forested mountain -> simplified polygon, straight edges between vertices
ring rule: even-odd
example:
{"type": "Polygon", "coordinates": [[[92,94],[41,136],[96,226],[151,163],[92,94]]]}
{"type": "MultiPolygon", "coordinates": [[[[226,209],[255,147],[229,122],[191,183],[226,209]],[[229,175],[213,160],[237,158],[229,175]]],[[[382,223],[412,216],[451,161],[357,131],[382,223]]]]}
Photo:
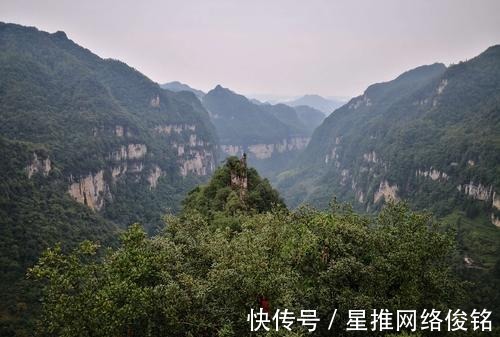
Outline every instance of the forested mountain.
{"type": "Polygon", "coordinates": [[[488,280],[477,289],[476,297],[497,302],[491,305],[498,307],[500,296],[495,284],[499,278],[500,224],[500,46],[492,46],[476,58],[447,67],[441,64],[420,67],[407,72],[392,81],[372,85],[360,96],[353,99],[330,115],[314,133],[296,168],[281,174],[279,187],[290,205],[308,202],[325,207],[334,195],[341,200],[352,202],[356,209],[371,212],[379,210],[382,204],[390,200],[408,200],[413,208],[429,210],[456,229],[462,264],[470,278],[481,278],[488,280]]]}
{"type": "Polygon", "coordinates": [[[293,107],[297,113],[298,117],[303,124],[312,134],[315,129],[320,125],[326,117],[324,113],[318,110],[306,105],[301,105],[293,107]]]}
{"type": "Polygon", "coordinates": [[[315,109],[320,111],[327,115],[328,115],[332,112],[337,108],[344,104],[344,102],[336,99],[330,99],[317,95],[305,95],[301,97],[291,101],[283,102],[286,104],[293,107],[302,106],[308,106],[315,109]]]}
{"type": "Polygon", "coordinates": [[[371,85],[363,95],[355,98],[329,116],[314,133],[311,141],[300,160],[300,168],[290,174],[297,177],[313,168],[321,175],[314,177],[305,175],[311,182],[307,189],[301,189],[305,184],[294,184],[292,180],[284,177],[283,184],[290,183],[296,203],[305,199],[325,206],[333,193],[344,200],[356,200],[358,206],[368,210],[377,208],[377,204],[384,199],[410,199],[418,208],[429,207],[443,215],[458,205],[476,200],[489,211],[488,215],[493,223],[498,222],[497,207],[500,201],[497,193],[500,189],[499,169],[500,155],[500,46],[494,46],[474,59],[447,68],[441,64],[420,67],[404,73],[393,81],[371,85]],[[430,189],[435,197],[428,198],[430,189]]]}
{"type": "Polygon", "coordinates": [[[6,327],[11,317],[20,316],[26,310],[25,295],[20,288],[27,267],[33,264],[43,249],[61,241],[65,247],[85,238],[106,242],[111,234],[119,228],[139,220],[150,229],[160,224],[161,215],[168,210],[177,210],[185,193],[213,172],[216,162],[216,135],[207,112],[193,94],[185,92],[176,93],[162,89],[139,72],[120,61],[101,58],[73,42],[62,31],[52,34],[13,24],[0,23],[0,145],[1,161],[0,216],[1,324],[6,327]]]}
{"type": "Polygon", "coordinates": [[[249,161],[267,177],[272,176],[295,159],[297,155],[308,144],[311,129],[306,126],[299,117],[296,110],[284,104],[273,105],[269,104],[255,104],[245,97],[219,85],[203,97],[203,104],[208,111],[218,134],[221,150],[224,155],[240,155],[245,152],[248,154],[249,161]]]}
{"type": "Polygon", "coordinates": [[[159,85],[164,89],[165,89],[176,92],[185,91],[191,92],[196,95],[197,98],[201,100],[205,94],[203,91],[195,89],[186,84],[182,83],[178,81],[173,81],[171,82],[166,83],[159,85]]]}
{"type": "MultiPolygon", "coordinates": [[[[44,254],[29,275],[43,284],[43,307],[38,326],[42,335],[59,336],[136,336],[140,337],[189,336],[323,336],[353,336],[352,331],[346,331],[347,311],[355,307],[385,308],[392,312],[402,308],[411,308],[421,312],[426,308],[461,308],[467,310],[464,284],[458,280],[449,263],[454,250],[449,233],[442,232],[429,216],[412,212],[402,204],[389,206],[376,218],[362,217],[343,205],[334,205],[327,212],[305,207],[291,212],[284,207],[276,191],[253,169],[247,167],[245,159],[230,157],[223,166],[217,169],[209,183],[197,188],[190,193],[179,216],[165,216],[165,230],[153,237],[148,237],[139,225],[135,225],[122,235],[118,248],[105,250],[88,241],[72,252],[66,253],[55,247],[44,254]],[[287,310],[291,315],[291,332],[282,327],[276,332],[272,321],[257,332],[252,332],[247,316],[260,308],[269,313],[269,321],[276,310],[287,310]],[[306,308],[317,310],[318,323],[314,333],[300,323],[298,313],[306,308]],[[339,310],[334,321],[329,325],[333,310],[339,310]]],[[[370,331],[371,336],[387,336],[386,332],[370,331]]],[[[457,332],[454,336],[471,336],[457,332]]],[[[404,331],[396,336],[408,336],[404,331]]]]}

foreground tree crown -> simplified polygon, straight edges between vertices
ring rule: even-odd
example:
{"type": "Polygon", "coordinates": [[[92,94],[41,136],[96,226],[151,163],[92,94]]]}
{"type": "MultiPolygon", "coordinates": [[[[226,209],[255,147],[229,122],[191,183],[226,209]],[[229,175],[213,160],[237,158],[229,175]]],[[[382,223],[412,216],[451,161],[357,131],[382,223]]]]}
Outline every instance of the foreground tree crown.
{"type": "MultiPolygon", "coordinates": [[[[229,158],[225,165],[218,170],[209,184],[196,189],[187,197],[181,217],[166,216],[164,232],[149,238],[139,224],[134,225],[121,235],[121,244],[115,249],[101,250],[98,244],[86,241],[73,251],[65,254],[60,247],[47,250],[29,275],[44,284],[43,311],[39,321],[40,334],[54,336],[245,336],[251,334],[247,316],[251,308],[257,309],[264,297],[271,311],[280,308],[298,312],[302,309],[317,309],[322,322],[327,322],[334,308],[340,311],[333,328],[337,335],[346,334],[347,310],[360,308],[415,309],[433,308],[444,310],[460,305],[464,300],[462,285],[455,278],[449,266],[453,248],[451,236],[438,230],[430,215],[414,213],[404,204],[390,204],[374,220],[357,214],[348,207],[336,205],[326,212],[304,207],[291,212],[283,207],[276,191],[253,170],[247,168],[244,159],[229,158]]],[[[316,335],[331,335],[324,324],[319,326],[316,335]]],[[[296,328],[291,335],[308,335],[308,331],[296,328]]]]}

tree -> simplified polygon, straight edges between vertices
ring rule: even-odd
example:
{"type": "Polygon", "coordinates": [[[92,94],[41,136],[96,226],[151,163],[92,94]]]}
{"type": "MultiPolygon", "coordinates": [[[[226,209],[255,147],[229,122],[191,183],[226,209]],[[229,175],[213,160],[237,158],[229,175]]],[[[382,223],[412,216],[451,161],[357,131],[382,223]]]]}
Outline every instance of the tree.
{"type": "MultiPolygon", "coordinates": [[[[272,312],[277,309],[287,309],[298,313],[302,309],[317,309],[323,323],[318,326],[317,334],[327,336],[328,317],[335,308],[339,309],[339,320],[334,323],[335,334],[345,335],[345,318],[347,309],[364,308],[412,309],[453,307],[463,301],[462,287],[450,271],[448,260],[453,249],[449,235],[439,231],[429,215],[414,213],[404,204],[389,205],[376,220],[361,216],[348,208],[336,206],[327,212],[305,207],[292,212],[279,207],[265,213],[240,213],[236,218],[226,217],[226,226],[211,226],[213,219],[196,212],[187,213],[180,217],[169,216],[165,218],[168,227],[159,235],[149,239],[138,225],[133,226],[122,236],[119,248],[98,253],[97,246],[87,242],[72,253],[65,254],[57,247],[46,252],[29,274],[46,282],[40,328],[48,336],[250,336],[247,314],[259,306],[259,299],[266,298],[272,312]],[[231,218],[240,225],[231,227],[231,218]]],[[[295,324],[294,334],[306,334],[305,329],[295,324]]]]}

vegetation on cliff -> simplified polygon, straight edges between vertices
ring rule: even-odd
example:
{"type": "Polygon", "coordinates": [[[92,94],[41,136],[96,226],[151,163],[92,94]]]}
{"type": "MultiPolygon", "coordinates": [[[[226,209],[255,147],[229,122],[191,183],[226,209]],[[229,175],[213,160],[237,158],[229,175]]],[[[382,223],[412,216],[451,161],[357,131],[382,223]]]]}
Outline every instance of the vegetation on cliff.
{"type": "MultiPolygon", "coordinates": [[[[434,308],[443,310],[464,304],[464,287],[453,275],[450,264],[453,252],[453,237],[440,231],[430,216],[412,212],[403,204],[389,206],[374,219],[356,214],[350,208],[334,204],[327,212],[304,207],[292,212],[283,207],[275,192],[258,186],[268,184],[236,158],[229,158],[225,165],[217,171],[208,185],[195,189],[185,201],[182,216],[165,216],[166,229],[160,234],[149,239],[139,225],[132,226],[123,234],[118,249],[104,250],[88,240],[72,252],[66,253],[58,246],[46,251],[36,266],[30,270],[30,277],[38,279],[45,285],[43,293],[43,311],[38,327],[41,335],[60,336],[251,336],[247,316],[252,308],[257,309],[264,298],[272,311],[280,308],[298,312],[302,309],[316,309],[321,320],[316,335],[327,336],[329,318],[335,308],[340,311],[332,329],[340,336],[346,335],[347,310],[357,308],[415,309],[434,308]],[[240,177],[249,177],[246,191],[240,177]],[[258,199],[269,201],[264,208],[265,203],[249,201],[258,199]]],[[[291,335],[300,336],[310,333],[297,325],[291,335]]]]}

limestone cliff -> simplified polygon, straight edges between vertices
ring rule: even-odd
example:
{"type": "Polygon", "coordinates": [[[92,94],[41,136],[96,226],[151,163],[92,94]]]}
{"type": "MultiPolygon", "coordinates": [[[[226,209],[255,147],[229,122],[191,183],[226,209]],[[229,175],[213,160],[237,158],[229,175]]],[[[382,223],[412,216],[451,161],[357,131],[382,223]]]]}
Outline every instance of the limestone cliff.
{"type": "Polygon", "coordinates": [[[29,178],[30,178],[35,174],[39,172],[43,174],[44,176],[48,176],[52,168],[52,164],[50,159],[48,157],[44,159],[39,158],[39,156],[35,153],[33,153],[33,158],[31,162],[26,168],[27,173],[29,178]]]}
{"type": "Polygon", "coordinates": [[[78,202],[83,204],[94,210],[101,210],[104,206],[106,197],[110,197],[109,191],[109,187],[104,180],[104,171],[101,170],[94,174],[89,174],[86,176],[75,179],[71,178],[72,183],[71,184],[68,191],[71,196],[78,202]]]}
{"type": "Polygon", "coordinates": [[[380,202],[379,201],[383,198],[386,202],[391,200],[394,201],[400,200],[399,199],[397,195],[398,189],[399,189],[397,185],[390,185],[388,181],[386,180],[385,180],[380,183],[378,190],[375,192],[374,197],[374,203],[380,202]]]}
{"type": "Polygon", "coordinates": [[[203,150],[192,149],[186,154],[184,158],[179,161],[180,165],[180,174],[185,177],[189,174],[193,174],[199,176],[205,176],[209,174],[214,171],[215,166],[214,155],[211,151],[203,150]]]}
{"type": "Polygon", "coordinates": [[[284,139],[278,143],[272,143],[268,144],[260,143],[245,145],[225,144],[221,145],[221,150],[227,155],[233,156],[234,155],[240,155],[245,152],[248,152],[251,157],[259,160],[272,158],[274,154],[279,154],[288,152],[297,151],[305,149],[310,139],[309,137],[289,137],[291,138],[284,139]]]}

